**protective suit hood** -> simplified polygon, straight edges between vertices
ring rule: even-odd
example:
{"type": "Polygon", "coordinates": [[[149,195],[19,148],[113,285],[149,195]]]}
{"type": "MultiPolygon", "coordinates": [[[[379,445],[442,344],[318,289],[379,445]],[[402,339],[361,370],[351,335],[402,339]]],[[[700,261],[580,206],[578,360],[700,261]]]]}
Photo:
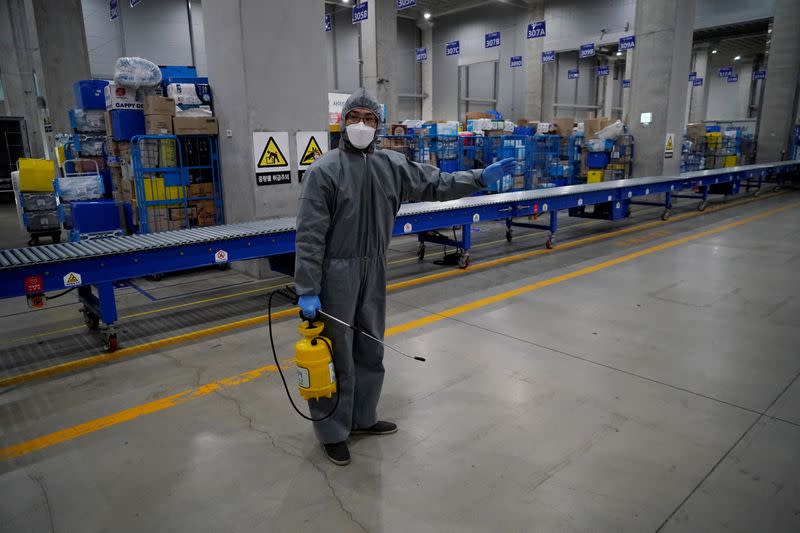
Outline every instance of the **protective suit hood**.
{"type": "MultiPolygon", "coordinates": [[[[341,135],[340,148],[349,151],[361,151],[352,145],[348,140],[345,120],[348,113],[356,108],[365,108],[372,111],[380,122],[381,112],[381,107],[377,100],[364,88],[359,88],[347,99],[342,110],[341,119],[341,135]]],[[[374,150],[375,144],[374,140],[368,147],[362,150],[370,152],[374,150]]]]}

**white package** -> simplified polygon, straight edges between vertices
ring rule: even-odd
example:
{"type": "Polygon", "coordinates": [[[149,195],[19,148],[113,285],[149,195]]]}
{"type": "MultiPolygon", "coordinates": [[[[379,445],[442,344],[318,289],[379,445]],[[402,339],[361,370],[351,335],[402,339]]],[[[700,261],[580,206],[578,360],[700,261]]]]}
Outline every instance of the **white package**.
{"type": "Polygon", "coordinates": [[[620,120],[618,120],[604,128],[596,133],[596,138],[604,140],[615,140],[624,133],[624,126],[620,120]]]}
{"type": "Polygon", "coordinates": [[[174,99],[175,103],[178,105],[200,105],[204,103],[200,98],[197,93],[195,85],[191,83],[175,83],[167,85],[167,97],[174,99]]]}
{"type": "Polygon", "coordinates": [[[160,70],[157,65],[150,61],[139,57],[121,57],[116,61],[114,80],[117,84],[136,89],[143,86],[147,86],[152,87],[160,84],[162,80],[162,75],[160,70]]]}

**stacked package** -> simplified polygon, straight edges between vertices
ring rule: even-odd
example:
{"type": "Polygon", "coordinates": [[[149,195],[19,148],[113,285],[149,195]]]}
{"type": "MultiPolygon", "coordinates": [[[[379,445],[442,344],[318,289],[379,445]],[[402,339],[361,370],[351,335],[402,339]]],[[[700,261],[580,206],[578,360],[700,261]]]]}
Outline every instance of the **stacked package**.
{"type": "Polygon", "coordinates": [[[20,158],[19,163],[19,171],[12,172],[12,183],[15,193],[17,208],[21,223],[25,230],[31,234],[31,244],[38,244],[38,235],[50,235],[54,242],[59,242],[61,226],[58,214],[56,198],[53,188],[53,182],[55,175],[55,166],[52,160],[20,158]]]}

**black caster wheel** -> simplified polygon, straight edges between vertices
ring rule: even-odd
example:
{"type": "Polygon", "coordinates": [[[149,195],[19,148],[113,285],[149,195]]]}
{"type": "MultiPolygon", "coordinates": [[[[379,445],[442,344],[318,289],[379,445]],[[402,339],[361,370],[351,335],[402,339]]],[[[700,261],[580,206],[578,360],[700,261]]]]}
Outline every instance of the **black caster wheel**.
{"type": "Polygon", "coordinates": [[[470,257],[467,255],[460,255],[458,259],[458,265],[460,269],[465,269],[469,267],[470,263],[470,257]]]}
{"type": "Polygon", "coordinates": [[[670,211],[667,209],[666,211],[665,209],[661,216],[661,220],[663,221],[667,221],[670,217],[670,211]]]}
{"type": "Polygon", "coordinates": [[[554,237],[549,237],[546,242],[545,245],[546,249],[553,249],[555,245],[555,241],[554,237]]]}
{"type": "Polygon", "coordinates": [[[422,243],[420,243],[418,247],[417,254],[418,259],[419,261],[423,261],[425,256],[426,248],[426,246],[422,243]]]}
{"type": "Polygon", "coordinates": [[[53,243],[56,244],[61,242],[61,233],[59,232],[60,233],[56,233],[51,236],[52,240],[53,243]]]}
{"type": "Polygon", "coordinates": [[[28,246],[30,246],[31,247],[36,245],[37,243],[32,237],[28,242],[28,246]]]}
{"type": "Polygon", "coordinates": [[[513,235],[511,229],[507,230],[505,236],[508,243],[511,243],[513,238],[513,235]]]}
{"type": "Polygon", "coordinates": [[[151,281],[160,281],[162,280],[164,276],[162,273],[157,273],[159,274],[154,274],[146,276],[146,280],[147,279],[151,281]]]}
{"type": "Polygon", "coordinates": [[[705,201],[703,201],[698,205],[697,210],[701,212],[705,210],[707,206],[707,202],[705,201]]]}
{"type": "Polygon", "coordinates": [[[84,317],[85,323],[88,329],[93,330],[97,330],[99,327],[100,320],[98,316],[94,313],[90,311],[84,311],[84,317]]]}
{"type": "Polygon", "coordinates": [[[110,334],[105,337],[104,344],[106,351],[110,353],[115,352],[118,348],[118,339],[117,334],[110,334]]]}

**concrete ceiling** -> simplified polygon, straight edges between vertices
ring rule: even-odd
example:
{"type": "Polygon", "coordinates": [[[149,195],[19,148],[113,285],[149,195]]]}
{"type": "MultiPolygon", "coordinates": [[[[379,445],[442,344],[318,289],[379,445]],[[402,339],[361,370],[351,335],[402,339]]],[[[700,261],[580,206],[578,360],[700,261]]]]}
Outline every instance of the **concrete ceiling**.
{"type": "MultiPolygon", "coordinates": [[[[406,18],[412,18],[416,19],[421,18],[424,12],[430,12],[433,18],[434,18],[468,10],[487,5],[501,5],[501,4],[525,8],[532,0],[417,0],[417,7],[413,8],[409,8],[399,12],[399,16],[406,18]]],[[[325,0],[325,3],[334,5],[350,7],[354,4],[355,0],[351,0],[345,3],[343,0],[325,0]]]]}

